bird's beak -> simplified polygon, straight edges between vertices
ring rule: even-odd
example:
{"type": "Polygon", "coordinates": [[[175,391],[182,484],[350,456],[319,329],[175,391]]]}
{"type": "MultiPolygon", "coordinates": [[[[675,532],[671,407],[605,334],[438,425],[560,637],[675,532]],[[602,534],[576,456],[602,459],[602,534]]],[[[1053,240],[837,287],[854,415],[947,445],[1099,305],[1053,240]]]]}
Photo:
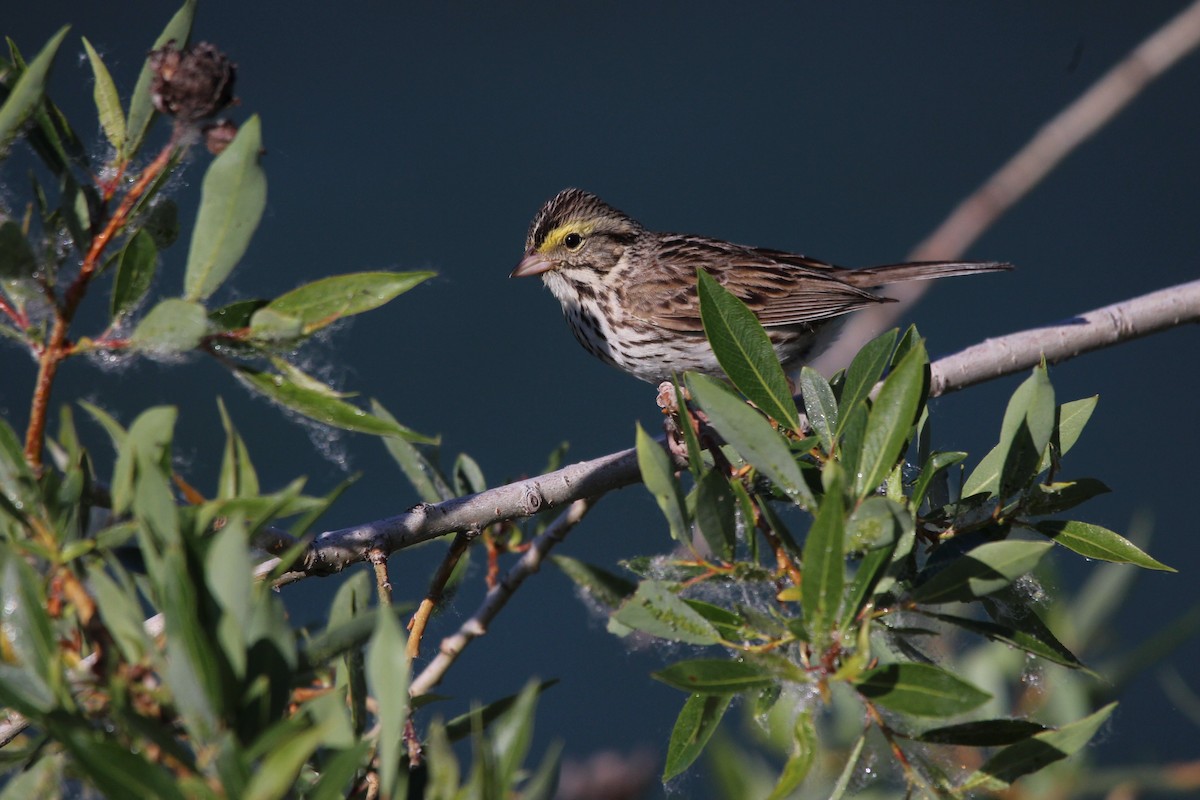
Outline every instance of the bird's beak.
{"type": "Polygon", "coordinates": [[[550,270],[554,267],[553,262],[547,258],[544,254],[533,252],[527,254],[514,270],[510,273],[510,277],[526,277],[541,274],[550,270]]]}

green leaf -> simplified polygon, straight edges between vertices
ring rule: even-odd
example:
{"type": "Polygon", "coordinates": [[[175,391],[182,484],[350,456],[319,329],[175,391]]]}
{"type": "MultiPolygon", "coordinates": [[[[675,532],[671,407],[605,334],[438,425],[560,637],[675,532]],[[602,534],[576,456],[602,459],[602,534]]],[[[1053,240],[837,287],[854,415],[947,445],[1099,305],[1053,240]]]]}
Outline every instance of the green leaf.
{"type": "Polygon", "coordinates": [[[612,618],[623,625],[667,640],[700,645],[717,643],[721,639],[712,624],[669,589],[667,584],[657,581],[648,580],[640,583],[635,593],[620,606],[612,618]]]}
{"type": "Polygon", "coordinates": [[[723,659],[698,659],[678,663],[651,674],[654,678],[675,688],[694,693],[718,694],[733,693],[765,687],[776,683],[778,679],[772,671],[752,662],[723,659]]]}
{"type": "Polygon", "coordinates": [[[696,482],[695,495],[695,522],[710,549],[716,558],[727,561],[732,559],[736,541],[735,501],[728,479],[717,470],[709,470],[696,482]]]}
{"type": "Polygon", "coordinates": [[[890,546],[868,551],[859,564],[852,582],[844,608],[842,628],[848,629],[873,594],[875,588],[891,560],[894,546],[890,546]]]}
{"type": "Polygon", "coordinates": [[[304,285],[280,296],[255,313],[250,324],[252,331],[258,326],[259,315],[271,313],[294,319],[300,323],[299,335],[308,335],[342,318],[377,308],[436,274],[427,271],[402,273],[392,272],[367,272],[333,276],[304,285]]]}
{"type": "Polygon", "coordinates": [[[685,543],[690,541],[690,531],[687,512],[670,458],[659,443],[649,436],[639,423],[636,427],[636,445],[638,462],[643,480],[648,490],[653,494],[669,525],[672,538],[685,543]]]}
{"type": "Polygon", "coordinates": [[[1028,739],[1038,733],[1048,730],[1045,726],[1029,720],[1019,719],[989,719],[939,727],[922,732],[913,738],[924,743],[978,747],[993,747],[1009,745],[1028,739]]]}
{"type": "MultiPolygon", "coordinates": [[[[147,62],[139,74],[131,100],[126,128],[127,137],[120,154],[126,159],[131,159],[139,150],[147,130],[156,113],[152,103],[150,87],[153,79],[153,74],[147,62]]],[[[151,50],[158,50],[172,40],[180,49],[187,44],[194,17],[196,0],[186,0],[155,41],[151,50]]]]}
{"type": "Polygon", "coordinates": [[[809,773],[819,748],[817,736],[811,713],[806,711],[797,715],[793,733],[794,745],[793,752],[786,761],[779,780],[766,800],[784,800],[792,795],[800,786],[809,773]]]}
{"type": "Polygon", "coordinates": [[[1050,764],[1073,755],[1087,744],[1111,714],[1117,704],[1111,703],[1082,719],[1059,728],[1038,733],[997,753],[967,779],[962,789],[968,790],[982,788],[994,791],[1002,791],[1019,778],[1037,771],[1050,764]]]}
{"type": "Polygon", "coordinates": [[[382,796],[391,798],[399,776],[400,762],[404,750],[403,733],[408,714],[409,659],[406,655],[405,635],[394,615],[390,613],[381,613],[376,616],[376,629],[368,646],[365,660],[366,674],[377,704],[378,732],[378,750],[382,796]]]}
{"type": "Polygon", "coordinates": [[[31,277],[37,270],[37,259],[19,224],[13,220],[7,220],[0,224],[0,279],[23,279],[31,277]]]}
{"type": "Polygon", "coordinates": [[[1064,455],[1071,449],[1078,440],[1091,416],[1098,402],[1099,396],[1095,395],[1090,397],[1062,404],[1059,409],[1056,433],[1057,433],[1059,454],[1064,455]]]}
{"type": "Polygon", "coordinates": [[[798,413],[788,385],[788,381],[766,333],[756,317],[742,302],[723,287],[702,268],[697,268],[697,276],[701,318],[706,335],[722,369],[738,389],[770,417],[793,430],[799,427],[798,413]]]}
{"type": "Polygon", "coordinates": [[[919,509],[935,477],[942,471],[966,459],[968,452],[935,452],[931,454],[922,467],[921,472],[913,487],[910,502],[913,509],[919,509]]]}
{"type": "Polygon", "coordinates": [[[56,54],[70,26],[61,27],[22,72],[13,85],[0,109],[0,157],[3,157],[20,128],[35,111],[43,100],[46,82],[56,54]]]}
{"type": "Polygon", "coordinates": [[[1005,497],[1037,474],[1042,456],[1053,434],[1055,417],[1054,394],[1044,367],[1039,366],[1014,392],[1007,405],[997,446],[985,456],[964,482],[962,492],[963,498],[982,493],[1005,497]]]}
{"type": "Polygon", "coordinates": [[[205,300],[223,283],[246,250],[265,208],[267,187],[265,175],[258,162],[262,147],[260,122],[258,116],[253,116],[241,126],[234,140],[211,164],[204,177],[199,210],[194,228],[185,271],[185,298],[189,300],[205,300]]]}
{"type": "Polygon", "coordinates": [[[887,366],[898,335],[897,328],[885,332],[864,346],[854,358],[846,371],[839,403],[840,412],[837,431],[839,436],[847,421],[846,414],[858,403],[865,402],[887,366]]]}
{"type": "Polygon", "coordinates": [[[832,452],[833,442],[838,426],[838,406],[829,384],[821,374],[805,365],[800,371],[799,382],[809,423],[817,434],[826,452],[832,452]]]}
{"type": "Polygon", "coordinates": [[[917,603],[934,604],[957,601],[968,601],[1002,589],[1024,574],[1032,570],[1052,546],[1042,542],[1011,539],[985,543],[958,557],[947,566],[916,587],[911,595],[917,603]]]}
{"type": "Polygon", "coordinates": [[[15,519],[21,521],[40,504],[39,490],[36,478],[26,462],[22,445],[16,434],[5,419],[0,418],[0,509],[15,519]]]}
{"type": "Polygon", "coordinates": [[[174,777],[163,767],[150,761],[142,754],[132,751],[109,733],[80,726],[64,724],[56,733],[55,739],[60,742],[76,761],[74,769],[80,771],[105,797],[150,797],[183,800],[184,795],[174,777]]]}
{"type": "Polygon", "coordinates": [[[118,263],[113,285],[110,308],[110,317],[114,319],[133,310],[149,290],[155,273],[158,251],[152,236],[144,230],[140,230],[126,241],[118,257],[118,263]]]}
{"type": "Polygon", "coordinates": [[[685,443],[688,456],[688,465],[694,479],[699,481],[704,465],[703,456],[696,430],[693,424],[693,418],[688,406],[681,378],[676,377],[673,381],[674,394],[679,412],[680,425],[685,443]]]}
{"type": "Polygon", "coordinates": [[[198,303],[169,297],[155,305],[136,326],[130,338],[131,346],[141,351],[159,355],[172,355],[192,350],[198,346],[207,332],[208,324],[206,309],[198,303]]]}
{"type": "Polygon", "coordinates": [[[286,408],[323,424],[342,429],[382,436],[397,436],[413,441],[431,443],[435,440],[412,431],[400,425],[381,419],[327,393],[301,385],[279,374],[269,373],[238,365],[235,369],[235,376],[246,385],[286,408]]]}
{"type": "MultiPolygon", "coordinates": [[[[452,498],[455,494],[433,462],[412,444],[403,438],[392,436],[383,438],[383,445],[393,459],[399,465],[405,476],[417,491],[423,502],[436,503],[452,498]]],[[[373,414],[386,422],[398,425],[398,421],[377,401],[371,400],[371,409],[373,414]]]]}
{"type": "MultiPolygon", "coordinates": [[[[520,700],[520,695],[514,694],[473,709],[446,722],[445,729],[448,740],[456,741],[466,737],[475,730],[485,730],[510,709],[520,700]]],[[[538,693],[543,692],[557,684],[558,679],[539,682],[536,686],[538,693]]]]}
{"type": "Polygon", "coordinates": [[[881,496],[872,496],[863,501],[852,513],[846,524],[845,549],[849,552],[864,552],[890,546],[897,540],[903,531],[914,527],[914,521],[906,509],[897,502],[881,496]]]}
{"type": "Polygon", "coordinates": [[[125,119],[119,96],[114,82],[102,59],[85,36],[82,40],[93,72],[95,82],[93,94],[97,108],[100,123],[110,144],[119,149],[124,143],[126,135],[125,119]]]}
{"type": "Polygon", "coordinates": [[[717,381],[707,376],[688,373],[687,383],[700,407],[706,412],[713,427],[744,459],[804,506],[811,508],[815,506],[815,500],[790,449],[781,437],[760,414],[726,389],[717,381]]]}
{"type": "Polygon", "coordinates": [[[1082,556],[1110,562],[1133,564],[1144,568],[1172,572],[1178,571],[1149,556],[1127,539],[1112,531],[1097,525],[1075,521],[1060,521],[1050,520],[1039,522],[1033,526],[1036,531],[1082,556]]]}
{"type": "Polygon", "coordinates": [[[862,455],[858,463],[855,485],[856,495],[861,498],[874,491],[887,477],[900,457],[914,425],[923,402],[927,381],[928,358],[923,345],[919,341],[901,360],[885,381],[870,411],[863,440],[862,455]]]}
{"type": "Polygon", "coordinates": [[[730,694],[692,694],[685,702],[671,732],[662,780],[666,783],[689,768],[699,756],[717,729],[734,695],[730,694]]]}
{"type": "Polygon", "coordinates": [[[866,733],[864,732],[856,741],[838,778],[829,797],[829,800],[841,800],[845,793],[851,781],[858,773],[856,768],[865,745],[866,733]]]}
{"type": "Polygon", "coordinates": [[[475,494],[482,492],[487,489],[487,482],[478,463],[466,453],[460,453],[456,459],[452,472],[456,488],[459,495],[475,494]]]}
{"type": "Polygon", "coordinates": [[[805,541],[803,552],[803,578],[800,588],[805,624],[810,634],[818,637],[828,633],[837,618],[845,582],[844,529],[845,516],[840,471],[836,462],[830,461],[825,468],[826,491],[805,541]]]}
{"type": "MultiPolygon", "coordinates": [[[[1019,618],[1022,624],[1020,629],[1014,624],[1002,624],[945,614],[932,614],[935,618],[995,641],[1004,643],[1045,659],[1074,669],[1083,668],[1083,663],[1055,637],[1031,609],[1023,608],[1023,618],[1015,614],[1006,616],[1006,622],[1015,623],[1019,618]]],[[[997,607],[992,603],[992,609],[997,607]]]]}
{"type": "Polygon", "coordinates": [[[1097,496],[1111,491],[1103,482],[1089,478],[1085,478],[1075,481],[1057,482],[1050,484],[1039,484],[1027,495],[1024,505],[1024,512],[1031,515],[1059,513],[1070,509],[1097,496]]]}
{"type": "Polygon", "coordinates": [[[947,717],[966,712],[978,707],[991,699],[991,695],[939,667],[918,663],[886,664],[862,673],[854,685],[861,695],[891,710],[915,716],[930,717],[947,717]]]}
{"type": "Polygon", "coordinates": [[[88,582],[96,598],[98,610],[107,630],[120,649],[122,657],[131,664],[138,663],[153,651],[153,644],[145,631],[142,610],[134,589],[119,567],[101,567],[97,565],[88,567],[88,582]],[[121,575],[124,586],[118,584],[109,574],[121,575]]]}
{"type": "Polygon", "coordinates": [[[552,555],[551,559],[577,586],[598,603],[608,608],[615,608],[636,592],[636,584],[599,567],[562,555],[552,555]]]}

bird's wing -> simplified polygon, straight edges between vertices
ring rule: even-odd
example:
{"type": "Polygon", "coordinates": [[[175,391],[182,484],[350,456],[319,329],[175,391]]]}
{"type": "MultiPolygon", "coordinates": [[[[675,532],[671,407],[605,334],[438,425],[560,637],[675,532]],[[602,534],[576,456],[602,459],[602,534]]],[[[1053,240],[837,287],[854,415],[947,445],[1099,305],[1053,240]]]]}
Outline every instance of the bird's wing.
{"type": "Polygon", "coordinates": [[[839,280],[840,269],[828,263],[786,252],[745,247],[699,237],[673,236],[663,238],[653,253],[645,253],[657,263],[638,273],[636,282],[622,301],[626,312],[663,328],[684,332],[702,332],[694,270],[701,265],[730,292],[743,301],[766,327],[810,323],[835,317],[888,300],[839,280]]]}

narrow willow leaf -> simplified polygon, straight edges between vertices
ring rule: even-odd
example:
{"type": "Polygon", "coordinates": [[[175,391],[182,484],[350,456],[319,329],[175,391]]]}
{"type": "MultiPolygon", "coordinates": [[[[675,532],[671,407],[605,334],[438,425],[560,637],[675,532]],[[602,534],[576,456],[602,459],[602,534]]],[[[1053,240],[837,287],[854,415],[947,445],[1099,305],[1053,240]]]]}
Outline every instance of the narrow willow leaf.
{"type": "MultiPolygon", "coordinates": [[[[127,136],[120,155],[127,160],[133,158],[140,148],[146,132],[156,113],[153,105],[150,91],[153,74],[147,62],[139,74],[131,100],[126,128],[127,136]]],[[[175,14],[155,41],[151,49],[156,51],[172,41],[181,49],[187,44],[195,12],[196,0],[185,0],[184,4],[175,14]]]]}
{"type": "Polygon", "coordinates": [[[844,527],[845,516],[839,467],[832,461],[824,468],[827,479],[826,492],[805,541],[803,552],[803,579],[801,583],[801,601],[806,627],[810,635],[821,637],[827,634],[833,626],[840,609],[841,597],[845,582],[844,527]]]}
{"type": "Polygon", "coordinates": [[[709,470],[697,481],[695,491],[695,523],[715,557],[725,561],[732,559],[736,541],[735,499],[728,479],[716,470],[709,470]]]}
{"type": "Polygon", "coordinates": [[[865,402],[887,366],[898,335],[898,329],[891,329],[865,345],[854,358],[846,371],[839,403],[840,412],[838,426],[839,435],[846,422],[846,413],[861,402],[865,402]]]}
{"type": "Polygon", "coordinates": [[[707,337],[722,369],[738,389],[770,417],[793,430],[799,427],[798,413],[788,385],[788,381],[766,333],[756,317],[742,302],[702,269],[698,267],[697,274],[701,320],[707,337]]]}
{"type": "Polygon", "coordinates": [[[986,455],[963,483],[962,497],[983,493],[1003,496],[1024,484],[1039,472],[1042,455],[1054,432],[1054,394],[1044,367],[1039,366],[1014,392],[1007,405],[997,446],[986,455]]]}
{"type": "Polygon", "coordinates": [[[102,59],[85,36],[83,42],[93,73],[95,83],[93,94],[101,126],[108,140],[113,147],[118,149],[123,145],[126,135],[125,119],[118,92],[111,76],[102,59]]]}
{"type": "Polygon", "coordinates": [[[1044,542],[1010,539],[982,544],[959,557],[913,590],[912,597],[917,603],[934,604],[958,601],[968,601],[1003,589],[1019,577],[1033,569],[1052,547],[1044,542]]]}
{"type": "Polygon", "coordinates": [[[20,224],[13,220],[7,220],[0,224],[0,279],[23,279],[31,277],[37,270],[37,258],[24,233],[20,224]]]}
{"type": "Polygon", "coordinates": [[[1010,745],[1028,739],[1034,735],[1048,730],[1045,726],[1029,720],[1019,719],[990,719],[939,727],[925,731],[912,738],[925,743],[977,747],[994,747],[1010,745]]]}
{"type": "Polygon", "coordinates": [[[991,695],[941,668],[929,664],[913,663],[900,663],[881,666],[863,673],[855,683],[855,687],[863,696],[888,709],[915,716],[930,717],[947,717],[966,712],[978,707],[991,699],[991,695]]]}
{"type": "Polygon", "coordinates": [[[870,411],[863,440],[862,454],[859,460],[855,483],[855,494],[861,498],[874,491],[887,477],[901,456],[905,444],[909,438],[924,400],[928,362],[924,346],[918,342],[900,361],[885,381],[870,411]]]}
{"type": "Polygon", "coordinates": [[[675,378],[673,382],[676,401],[679,412],[680,425],[688,454],[688,465],[694,479],[699,480],[704,467],[704,461],[697,434],[692,422],[692,416],[688,410],[687,400],[681,379],[675,378]]]}
{"type": "Polygon", "coordinates": [[[866,734],[864,733],[857,739],[837,780],[829,796],[829,800],[841,800],[848,788],[850,783],[857,773],[857,765],[865,745],[866,734]]]}
{"type": "Polygon", "coordinates": [[[1025,614],[1038,621],[1027,620],[1023,626],[1024,630],[1008,625],[945,614],[933,614],[935,618],[992,640],[1004,643],[1045,659],[1075,669],[1083,668],[1082,662],[1054,636],[1032,610],[1024,609],[1025,614]],[[1037,630],[1036,636],[1028,631],[1037,630]]]}
{"type": "Polygon", "coordinates": [[[144,230],[140,230],[127,240],[118,256],[117,267],[113,284],[110,307],[110,317],[114,320],[120,316],[133,310],[143,298],[150,287],[155,273],[158,255],[158,250],[152,236],[144,230]]]}
{"type": "Polygon", "coordinates": [[[670,458],[659,443],[649,436],[639,423],[636,427],[636,446],[638,463],[645,486],[654,496],[668,522],[672,538],[685,543],[690,541],[690,533],[687,512],[678,482],[675,477],[670,458]]]}
{"type": "Polygon", "coordinates": [[[844,631],[849,628],[872,596],[875,588],[891,560],[894,545],[870,551],[864,556],[859,564],[849,590],[844,610],[841,626],[844,631]]]}
{"type": "Polygon", "coordinates": [[[1033,526],[1036,531],[1084,557],[1119,563],[1127,563],[1149,569],[1173,572],[1178,571],[1149,556],[1127,539],[1112,531],[1097,525],[1075,521],[1042,521],[1033,526]]]}
{"type": "Polygon", "coordinates": [[[176,779],[166,768],[149,760],[141,753],[133,751],[106,732],[85,727],[63,725],[61,737],[55,737],[76,763],[72,764],[73,770],[86,775],[88,781],[105,797],[153,797],[165,800],[182,800],[185,796],[176,779]]]}
{"type": "Polygon", "coordinates": [[[47,78],[58,50],[69,29],[69,25],[60,28],[22,72],[13,85],[0,109],[0,157],[4,156],[17,133],[26,120],[34,113],[43,99],[47,78]]]}
{"type": "Polygon", "coordinates": [[[860,472],[859,463],[862,456],[864,439],[869,417],[868,405],[864,402],[849,407],[841,405],[839,421],[842,427],[837,445],[837,457],[847,475],[856,477],[860,472]]]}
{"type": "Polygon", "coordinates": [[[378,749],[381,788],[384,797],[391,797],[398,778],[404,749],[403,734],[408,712],[409,661],[406,655],[405,635],[394,615],[390,613],[378,613],[376,617],[376,629],[367,648],[365,663],[367,678],[377,705],[377,715],[379,728],[378,749]]]}
{"type": "Polygon", "coordinates": [[[718,643],[720,637],[712,624],[669,589],[666,583],[648,580],[640,583],[634,595],[624,602],[613,616],[614,620],[626,626],[666,640],[702,645],[718,643]]]}
{"type": "MultiPolygon", "coordinates": [[[[452,741],[457,741],[471,734],[476,730],[485,730],[516,704],[520,698],[520,694],[512,694],[472,710],[448,721],[445,725],[447,737],[452,741]]],[[[558,680],[554,679],[536,683],[536,689],[539,694],[556,685],[558,680]]],[[[521,693],[528,690],[528,686],[521,693]]]]}
{"type": "Polygon", "coordinates": [[[776,683],[777,679],[772,671],[752,662],[723,659],[698,659],[678,663],[651,674],[654,678],[674,687],[688,692],[714,694],[735,693],[751,689],[761,688],[776,683]]]}
{"type": "Polygon", "coordinates": [[[798,713],[793,732],[794,747],[792,753],[787,760],[777,783],[767,800],[784,800],[792,795],[800,786],[809,773],[818,750],[818,739],[810,712],[798,713]]]}
{"type": "Polygon", "coordinates": [[[799,382],[809,423],[817,434],[826,452],[832,452],[834,436],[838,428],[838,406],[829,384],[819,372],[805,365],[800,371],[799,382]]]}
{"type": "Polygon", "coordinates": [[[662,779],[664,783],[684,772],[700,755],[716,730],[734,695],[730,694],[693,694],[686,701],[676,721],[669,741],[662,779]]]}
{"type": "MultiPolygon", "coordinates": [[[[437,503],[456,496],[435,464],[411,443],[400,437],[384,437],[383,443],[388,452],[400,467],[405,476],[417,491],[423,502],[437,503]]],[[[375,416],[393,424],[399,424],[395,417],[377,401],[371,400],[371,410],[375,416]]]]}
{"type": "Polygon", "coordinates": [[[234,375],[248,387],[266,396],[280,405],[316,421],[333,427],[380,436],[398,436],[414,442],[433,443],[435,439],[416,433],[407,428],[372,415],[336,397],[331,396],[324,392],[301,386],[279,374],[269,373],[238,365],[234,375]]]}
{"type": "Polygon", "coordinates": [[[189,300],[205,300],[224,282],[245,251],[265,209],[267,186],[265,174],[258,162],[262,145],[260,120],[253,116],[242,125],[233,141],[210,165],[202,183],[201,199],[189,250],[185,272],[184,297],[189,300]]]}
{"type": "Polygon", "coordinates": [[[208,325],[206,309],[198,303],[176,298],[167,298],[152,308],[138,324],[130,337],[130,344],[133,348],[153,354],[170,355],[189,351],[198,346],[207,332],[208,325]]]}
{"type": "Polygon", "coordinates": [[[1058,447],[1060,455],[1065,455],[1074,445],[1078,440],[1097,405],[1099,396],[1095,395],[1090,397],[1062,404],[1059,410],[1056,432],[1058,440],[1058,447]]]}
{"type": "Polygon", "coordinates": [[[0,418],[0,509],[16,520],[22,521],[39,505],[40,493],[37,480],[25,459],[23,446],[15,433],[6,420],[0,418]]]}
{"type": "Polygon", "coordinates": [[[911,506],[914,510],[919,508],[931,486],[933,479],[942,471],[966,459],[968,452],[933,452],[924,463],[920,474],[912,489],[911,498],[911,506]]]}
{"type": "Polygon", "coordinates": [[[1027,495],[1024,507],[1025,514],[1035,515],[1061,513],[1097,496],[1111,491],[1103,482],[1089,478],[1084,478],[1079,480],[1038,485],[1027,495]]]}
{"type": "Polygon", "coordinates": [[[333,276],[304,285],[282,295],[257,311],[251,319],[251,330],[256,329],[260,315],[274,314],[298,320],[300,326],[299,335],[308,335],[342,318],[377,308],[436,274],[427,271],[402,273],[392,272],[367,272],[333,276]]]}
{"type": "Polygon", "coordinates": [[[1050,764],[1075,754],[1087,744],[1111,714],[1117,704],[1111,703],[1082,719],[1059,728],[1038,733],[997,753],[981,766],[978,771],[969,777],[963,787],[964,790],[983,789],[1002,791],[1019,778],[1037,771],[1050,764]]]}
{"type": "Polygon", "coordinates": [[[460,453],[456,459],[451,472],[453,476],[455,487],[460,495],[474,494],[487,490],[487,483],[481,468],[473,457],[465,453],[460,453]]]}
{"type": "Polygon", "coordinates": [[[712,425],[739,455],[801,504],[810,508],[815,506],[815,498],[804,479],[792,453],[781,437],[762,416],[717,381],[707,376],[689,373],[687,377],[688,385],[701,408],[706,412],[712,425]]]}
{"type": "Polygon", "coordinates": [[[599,567],[562,555],[553,555],[550,560],[563,571],[578,587],[599,604],[614,610],[637,590],[636,584],[599,567]]]}

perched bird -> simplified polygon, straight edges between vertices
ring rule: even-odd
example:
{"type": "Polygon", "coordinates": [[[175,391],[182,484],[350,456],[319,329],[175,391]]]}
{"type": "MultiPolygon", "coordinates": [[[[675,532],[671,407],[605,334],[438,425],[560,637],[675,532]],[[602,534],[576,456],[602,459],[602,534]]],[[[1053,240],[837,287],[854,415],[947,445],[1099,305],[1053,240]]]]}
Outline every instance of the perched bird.
{"type": "Polygon", "coordinates": [[[784,368],[796,367],[812,359],[832,342],[846,313],[891,300],[874,294],[868,289],[892,283],[1012,269],[1003,262],[918,262],[849,270],[812,258],[783,251],[746,246],[702,236],[653,232],[589,192],[569,187],[547,202],[534,217],[527,236],[525,256],[509,277],[539,276],[559,301],[575,338],[592,354],[638,378],[656,383],[684,370],[723,375],[702,328],[695,271],[700,267],[746,304],[762,323],[784,368]]]}

